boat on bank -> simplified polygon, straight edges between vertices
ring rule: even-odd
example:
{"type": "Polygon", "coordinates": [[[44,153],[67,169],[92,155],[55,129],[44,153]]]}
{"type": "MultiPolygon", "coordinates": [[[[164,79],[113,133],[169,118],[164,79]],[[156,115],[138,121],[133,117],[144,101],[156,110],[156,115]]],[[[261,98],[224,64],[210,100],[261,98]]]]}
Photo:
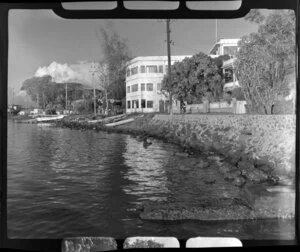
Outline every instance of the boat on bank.
{"type": "Polygon", "coordinates": [[[129,119],[124,120],[112,123],[105,124],[106,127],[111,127],[120,125],[132,122],[136,119],[133,118],[129,118],[129,119]]]}
{"type": "Polygon", "coordinates": [[[60,115],[56,116],[57,115],[53,116],[48,116],[38,117],[34,119],[38,122],[47,122],[59,120],[63,119],[66,115],[60,115]]]}

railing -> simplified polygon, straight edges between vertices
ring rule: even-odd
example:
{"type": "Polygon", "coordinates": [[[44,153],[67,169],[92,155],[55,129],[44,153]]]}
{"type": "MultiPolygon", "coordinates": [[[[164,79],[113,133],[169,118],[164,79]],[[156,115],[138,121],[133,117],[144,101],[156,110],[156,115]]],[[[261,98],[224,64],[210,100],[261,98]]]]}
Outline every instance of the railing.
{"type": "Polygon", "coordinates": [[[225,113],[240,114],[244,114],[246,113],[246,109],[245,107],[246,101],[237,101],[234,97],[230,103],[224,102],[218,102],[210,103],[207,101],[205,101],[201,104],[192,104],[186,105],[186,113],[225,113]]]}

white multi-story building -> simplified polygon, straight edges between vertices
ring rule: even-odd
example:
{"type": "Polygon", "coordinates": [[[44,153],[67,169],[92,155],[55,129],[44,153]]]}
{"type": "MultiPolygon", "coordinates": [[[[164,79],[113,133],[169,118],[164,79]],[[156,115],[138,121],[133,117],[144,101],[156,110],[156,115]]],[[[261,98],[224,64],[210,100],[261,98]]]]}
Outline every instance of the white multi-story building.
{"type": "Polygon", "coordinates": [[[238,43],[241,39],[220,39],[212,48],[209,53],[209,56],[213,58],[218,57],[224,55],[229,55],[230,59],[223,62],[223,72],[225,77],[225,81],[224,90],[225,91],[231,90],[237,87],[239,87],[239,84],[237,79],[233,70],[234,68],[234,61],[236,60],[235,56],[239,48],[238,47],[238,43]]]}
{"type": "MultiPolygon", "coordinates": [[[[162,80],[167,72],[168,64],[168,60],[167,56],[147,56],[143,57],[137,57],[133,59],[127,63],[126,80],[126,113],[141,112],[147,113],[152,112],[166,112],[168,107],[169,99],[169,95],[165,92],[161,91],[162,80]]],[[[171,65],[175,62],[180,61],[187,57],[191,57],[191,55],[185,55],[181,56],[171,56],[171,65]]]]}
{"type": "Polygon", "coordinates": [[[217,57],[223,55],[228,55],[234,57],[236,54],[238,50],[238,42],[241,40],[238,38],[236,39],[220,39],[212,48],[209,52],[209,56],[213,57],[217,57]]]}

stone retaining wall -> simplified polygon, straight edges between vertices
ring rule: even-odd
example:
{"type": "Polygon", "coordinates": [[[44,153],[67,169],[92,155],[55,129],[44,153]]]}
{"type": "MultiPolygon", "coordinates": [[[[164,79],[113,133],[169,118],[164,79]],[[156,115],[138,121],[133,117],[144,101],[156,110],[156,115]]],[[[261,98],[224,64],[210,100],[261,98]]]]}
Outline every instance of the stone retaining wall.
{"type": "Polygon", "coordinates": [[[294,177],[295,165],[296,115],[198,115],[194,114],[178,115],[173,114],[172,118],[168,115],[155,115],[148,126],[156,128],[157,132],[163,133],[168,137],[175,138],[183,144],[203,150],[213,150],[230,157],[234,159],[242,155],[256,162],[268,163],[279,175],[288,175],[294,177]]]}

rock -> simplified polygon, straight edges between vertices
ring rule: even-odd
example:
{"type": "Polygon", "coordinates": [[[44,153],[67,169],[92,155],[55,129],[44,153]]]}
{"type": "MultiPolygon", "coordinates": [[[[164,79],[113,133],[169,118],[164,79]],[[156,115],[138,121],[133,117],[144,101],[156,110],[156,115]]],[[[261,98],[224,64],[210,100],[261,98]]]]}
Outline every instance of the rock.
{"type": "Polygon", "coordinates": [[[181,165],[180,167],[179,165],[179,170],[182,171],[189,171],[191,168],[187,166],[183,165],[181,165]]]}
{"type": "Polygon", "coordinates": [[[278,181],[277,180],[278,184],[282,185],[289,186],[295,185],[295,176],[294,178],[290,178],[286,176],[281,176],[279,177],[275,177],[279,180],[278,181]]]}
{"type": "Polygon", "coordinates": [[[255,169],[254,164],[253,162],[249,161],[240,161],[238,162],[238,166],[240,169],[244,169],[248,170],[247,169],[251,170],[255,169]]]}
{"type": "Polygon", "coordinates": [[[217,180],[213,177],[208,177],[204,178],[204,183],[207,184],[214,184],[216,181],[217,180]]]}
{"type": "Polygon", "coordinates": [[[224,162],[219,168],[219,170],[223,175],[231,171],[236,170],[236,167],[228,163],[224,162]]]}
{"type": "Polygon", "coordinates": [[[241,156],[239,155],[235,155],[237,156],[233,156],[229,158],[229,162],[233,164],[233,165],[237,165],[238,162],[241,161],[241,156]]]}
{"type": "Polygon", "coordinates": [[[233,182],[234,185],[240,187],[244,186],[246,182],[246,179],[241,176],[239,176],[235,178],[233,182]]]}
{"type": "Polygon", "coordinates": [[[188,153],[182,152],[176,152],[175,155],[181,157],[187,157],[190,155],[188,153]]]}
{"type": "Polygon", "coordinates": [[[255,169],[242,169],[241,174],[245,177],[251,181],[255,183],[260,183],[268,181],[269,178],[267,174],[259,170],[254,168],[255,169]]]}
{"type": "Polygon", "coordinates": [[[277,176],[273,175],[269,175],[268,178],[268,183],[272,185],[278,185],[280,180],[281,179],[277,176]]]}
{"type": "Polygon", "coordinates": [[[265,164],[263,165],[257,166],[256,168],[266,173],[270,173],[272,170],[273,169],[269,166],[265,164]]]}
{"type": "Polygon", "coordinates": [[[146,148],[151,145],[153,144],[150,142],[144,141],[143,143],[143,147],[146,148]]]}
{"type": "Polygon", "coordinates": [[[291,188],[290,186],[276,186],[272,187],[268,187],[266,190],[269,192],[273,192],[288,193],[295,193],[295,188],[291,188]]]}
{"type": "Polygon", "coordinates": [[[209,166],[209,162],[203,161],[205,160],[200,160],[197,164],[196,162],[196,166],[201,169],[207,168],[209,166]]]}
{"type": "Polygon", "coordinates": [[[252,211],[247,207],[243,205],[229,203],[233,201],[222,203],[222,200],[215,202],[211,204],[208,202],[204,202],[202,206],[192,206],[180,205],[171,203],[167,203],[161,204],[157,203],[147,206],[141,214],[140,212],[140,218],[146,220],[186,220],[190,219],[207,221],[210,220],[232,220],[251,219],[255,218],[252,211]]]}
{"type": "Polygon", "coordinates": [[[236,170],[231,170],[227,172],[226,172],[223,174],[225,179],[230,180],[234,180],[241,175],[241,171],[238,169],[234,169],[236,170]]]}

